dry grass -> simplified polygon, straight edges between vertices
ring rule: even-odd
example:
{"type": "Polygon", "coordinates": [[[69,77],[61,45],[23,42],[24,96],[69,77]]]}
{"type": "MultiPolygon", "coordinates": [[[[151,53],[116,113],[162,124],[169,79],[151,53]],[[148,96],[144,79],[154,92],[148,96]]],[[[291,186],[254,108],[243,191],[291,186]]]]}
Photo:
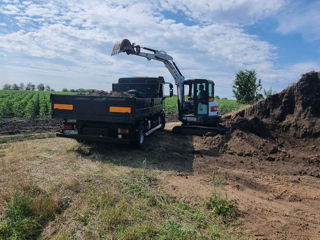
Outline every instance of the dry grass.
{"type": "Polygon", "coordinates": [[[41,237],[47,239],[67,239],[71,237],[75,239],[139,239],[151,239],[155,238],[172,239],[189,239],[203,235],[211,239],[229,239],[234,228],[226,227],[220,218],[212,211],[208,211],[203,204],[195,205],[168,195],[160,184],[165,184],[162,180],[158,181],[158,175],[162,178],[168,177],[177,171],[189,172],[192,167],[193,154],[185,155],[181,160],[182,152],[191,147],[188,151],[192,152],[193,139],[182,137],[178,143],[164,135],[160,134],[156,137],[159,141],[155,150],[151,140],[144,151],[130,148],[126,146],[111,146],[99,145],[87,146],[78,144],[73,140],[57,138],[19,142],[3,145],[0,150],[1,155],[0,164],[0,185],[1,189],[0,198],[1,215],[4,215],[4,210],[14,195],[17,189],[31,198],[30,210],[37,220],[39,216],[46,216],[41,223],[41,237]]]}

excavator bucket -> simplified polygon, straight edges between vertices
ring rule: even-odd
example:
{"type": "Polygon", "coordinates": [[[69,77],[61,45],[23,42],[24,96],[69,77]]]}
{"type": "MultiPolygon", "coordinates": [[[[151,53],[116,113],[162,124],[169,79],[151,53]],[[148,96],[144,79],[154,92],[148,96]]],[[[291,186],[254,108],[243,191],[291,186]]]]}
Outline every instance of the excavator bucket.
{"type": "Polygon", "coordinates": [[[126,52],[128,55],[131,54],[135,54],[135,50],[133,46],[129,40],[128,39],[124,39],[121,41],[117,42],[114,46],[112,51],[111,56],[118,54],[122,52],[126,52]]]}

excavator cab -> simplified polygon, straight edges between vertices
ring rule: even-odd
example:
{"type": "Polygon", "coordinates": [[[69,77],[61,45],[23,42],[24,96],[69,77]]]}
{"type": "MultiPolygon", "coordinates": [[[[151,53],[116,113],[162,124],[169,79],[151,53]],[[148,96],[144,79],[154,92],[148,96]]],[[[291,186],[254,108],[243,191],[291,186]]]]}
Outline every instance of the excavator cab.
{"type": "Polygon", "coordinates": [[[182,110],[183,110],[179,117],[181,121],[185,124],[195,124],[207,126],[211,126],[218,123],[220,119],[220,116],[218,110],[218,103],[214,101],[214,83],[212,80],[202,79],[191,79],[184,81],[184,98],[182,110]]]}

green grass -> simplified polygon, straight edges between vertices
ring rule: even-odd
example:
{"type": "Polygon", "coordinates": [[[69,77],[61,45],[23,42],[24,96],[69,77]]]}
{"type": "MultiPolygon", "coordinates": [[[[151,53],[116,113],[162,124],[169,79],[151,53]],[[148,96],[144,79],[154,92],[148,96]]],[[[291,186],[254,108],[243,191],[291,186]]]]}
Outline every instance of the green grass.
{"type": "Polygon", "coordinates": [[[154,170],[147,168],[145,162],[142,168],[137,170],[133,170],[128,174],[117,179],[112,179],[112,183],[105,180],[105,186],[102,186],[91,179],[85,182],[90,186],[90,193],[86,195],[87,203],[82,206],[77,206],[76,216],[71,216],[76,222],[72,225],[78,227],[71,229],[65,228],[58,234],[57,239],[67,239],[80,229],[86,229],[86,238],[91,239],[99,238],[102,239],[121,239],[125,240],[142,239],[176,240],[199,239],[239,239],[239,235],[231,229],[231,225],[236,222],[236,218],[234,214],[232,205],[225,199],[216,197],[203,204],[192,204],[172,197],[161,191],[156,190],[157,182],[154,170]]]}
{"type": "Polygon", "coordinates": [[[227,222],[226,223],[235,218],[236,215],[235,212],[234,206],[228,201],[227,196],[224,199],[221,195],[221,193],[215,191],[212,195],[212,196],[206,204],[207,209],[214,211],[217,215],[219,215],[223,217],[223,221],[227,222]]]}
{"type": "MultiPolygon", "coordinates": [[[[231,100],[226,98],[221,98],[223,99],[215,99],[215,101],[217,101],[219,105],[219,110],[220,114],[223,114],[231,112],[245,106],[245,105],[239,103],[235,100],[231,100]]],[[[165,111],[166,115],[174,115],[178,114],[178,103],[177,96],[172,96],[174,97],[167,97],[165,100],[165,111]]]]}
{"type": "Polygon", "coordinates": [[[45,134],[27,135],[8,136],[4,137],[0,137],[0,144],[16,142],[30,140],[39,139],[52,138],[56,137],[55,133],[45,133],[45,134]]]}
{"type": "Polygon", "coordinates": [[[166,97],[165,102],[165,114],[168,115],[174,115],[178,114],[178,100],[177,96],[173,96],[171,97],[166,97]]]}
{"type": "Polygon", "coordinates": [[[58,202],[52,195],[46,193],[34,188],[23,189],[16,192],[9,203],[6,206],[5,212],[3,217],[0,222],[0,239],[35,239],[41,234],[42,230],[48,222],[55,218],[55,214],[59,211],[58,202]]]}
{"type": "Polygon", "coordinates": [[[223,114],[231,112],[239,109],[245,106],[247,106],[246,105],[238,103],[236,100],[231,100],[226,98],[222,98],[220,99],[216,99],[219,105],[219,110],[220,114],[223,114]]]}
{"type": "MultiPolygon", "coordinates": [[[[97,163],[97,167],[77,180],[80,187],[72,191],[74,184],[60,183],[49,190],[44,190],[27,183],[8,200],[3,212],[0,213],[0,239],[118,239],[137,240],[141,239],[180,240],[191,239],[240,239],[244,236],[236,229],[238,224],[232,204],[226,198],[222,198],[216,188],[212,198],[198,204],[194,204],[169,195],[161,190],[161,182],[157,179],[158,171],[151,169],[145,160],[136,168],[127,168],[117,167],[111,163],[97,163]],[[63,204],[66,197],[72,204],[63,204]]],[[[214,174],[214,185],[222,184],[222,180],[214,174]]]]}

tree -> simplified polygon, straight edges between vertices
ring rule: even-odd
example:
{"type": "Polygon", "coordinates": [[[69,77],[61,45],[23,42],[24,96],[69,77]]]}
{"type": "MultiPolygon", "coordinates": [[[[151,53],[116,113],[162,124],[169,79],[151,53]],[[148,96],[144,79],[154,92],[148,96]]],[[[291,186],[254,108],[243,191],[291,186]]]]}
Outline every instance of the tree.
{"type": "Polygon", "coordinates": [[[43,85],[42,83],[38,85],[37,86],[38,91],[44,91],[45,89],[44,83],[43,85]]]}
{"type": "Polygon", "coordinates": [[[51,89],[49,85],[46,85],[45,90],[47,91],[51,91],[51,89]]]}
{"type": "Polygon", "coordinates": [[[3,86],[3,90],[11,90],[11,85],[10,84],[6,84],[3,86]]]}
{"type": "Polygon", "coordinates": [[[68,89],[67,88],[63,88],[62,91],[64,92],[68,92],[68,89]]]}
{"type": "Polygon", "coordinates": [[[20,83],[19,85],[19,89],[22,90],[26,89],[25,88],[24,83],[20,83]]]}
{"type": "Polygon", "coordinates": [[[20,90],[19,86],[17,84],[13,84],[12,86],[12,90],[20,90]]]}
{"type": "Polygon", "coordinates": [[[244,71],[239,71],[236,75],[233,86],[233,92],[238,102],[245,104],[251,104],[263,98],[262,94],[258,92],[262,89],[261,79],[257,80],[256,74],[255,70],[246,70],[244,71]]]}
{"type": "Polygon", "coordinates": [[[26,85],[25,90],[32,90],[32,83],[30,82],[26,85]]]}

